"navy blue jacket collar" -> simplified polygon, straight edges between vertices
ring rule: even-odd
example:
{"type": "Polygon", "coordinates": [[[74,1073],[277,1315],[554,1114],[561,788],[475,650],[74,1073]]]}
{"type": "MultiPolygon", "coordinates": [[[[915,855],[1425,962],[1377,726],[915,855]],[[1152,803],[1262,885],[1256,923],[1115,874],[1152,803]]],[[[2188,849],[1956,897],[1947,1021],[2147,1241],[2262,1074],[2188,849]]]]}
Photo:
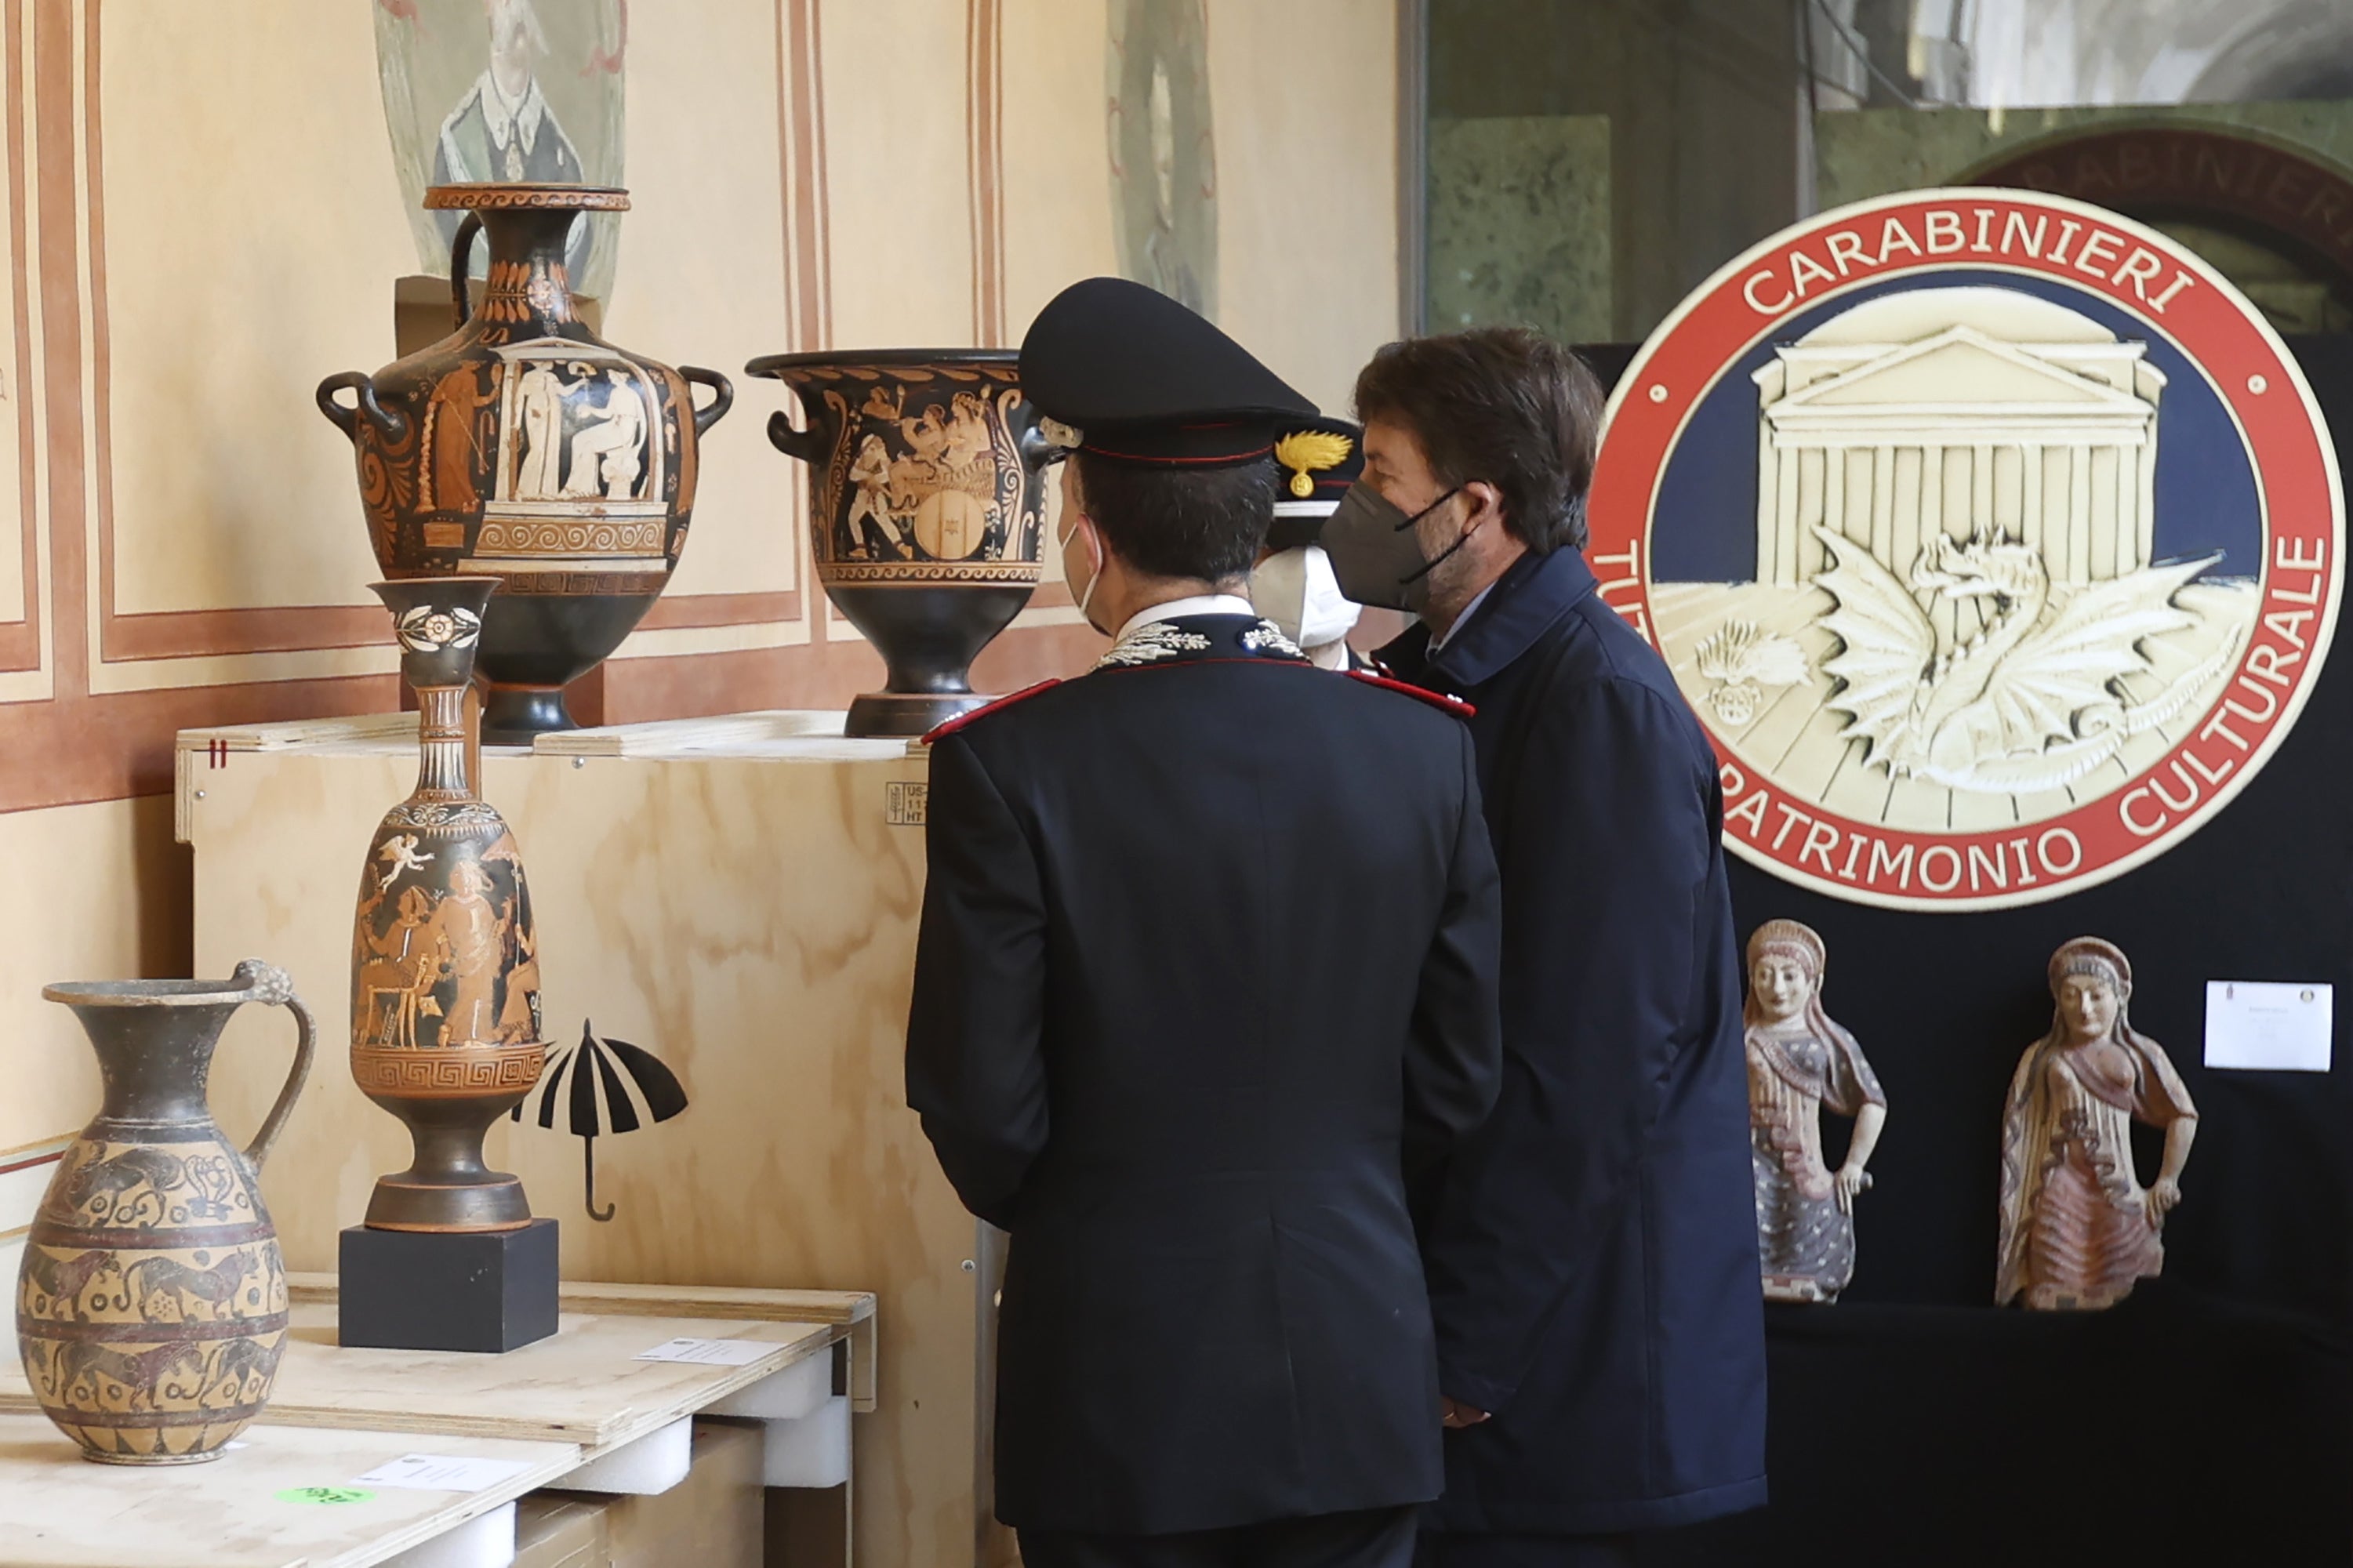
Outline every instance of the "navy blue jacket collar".
{"type": "Polygon", "coordinates": [[[1545,555],[1525,554],[1506,571],[1464,626],[1434,656],[1429,651],[1430,629],[1419,624],[1378,651],[1382,662],[1415,682],[1463,692],[1486,683],[1515,660],[1597,588],[1597,580],[1578,550],[1564,546],[1545,555]]]}

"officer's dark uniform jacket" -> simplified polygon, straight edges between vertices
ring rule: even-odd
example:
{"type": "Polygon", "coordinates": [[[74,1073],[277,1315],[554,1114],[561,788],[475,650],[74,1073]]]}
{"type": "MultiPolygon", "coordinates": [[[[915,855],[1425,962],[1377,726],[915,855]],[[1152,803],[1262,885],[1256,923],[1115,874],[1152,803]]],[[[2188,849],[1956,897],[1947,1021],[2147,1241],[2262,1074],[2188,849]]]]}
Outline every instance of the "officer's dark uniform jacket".
{"type": "Polygon", "coordinates": [[[1495,1012],[1496,886],[1464,723],[1425,700],[1303,664],[1269,624],[1239,614],[1179,618],[1122,638],[1108,667],[990,710],[932,746],[927,881],[908,1041],[907,1093],[958,1193],[976,1214],[1012,1233],[997,1341],[997,1508],[1001,1520],[1026,1529],[1155,1534],[1422,1502],[1441,1487],[1437,1377],[1425,1288],[1402,1176],[1479,1123],[1492,1104],[1501,1052],[1495,1012]]]}
{"type": "Polygon", "coordinates": [[[1447,1437],[1448,1484],[1438,1519],[1454,1531],[1607,1533],[1678,1524],[1754,1507],[1765,1501],[1765,1364],[1750,1165],[1739,968],[1721,838],[1721,789],[1711,749],[1657,653],[1600,598],[1582,555],[1567,548],[1517,562],[1433,660],[1419,626],[1381,652],[1398,677],[1472,700],[1482,795],[1504,887],[1504,1083],[1493,1120],[1452,1157],[1427,1196],[1427,1261],[1445,1392],[1495,1416],[1447,1437]]]}

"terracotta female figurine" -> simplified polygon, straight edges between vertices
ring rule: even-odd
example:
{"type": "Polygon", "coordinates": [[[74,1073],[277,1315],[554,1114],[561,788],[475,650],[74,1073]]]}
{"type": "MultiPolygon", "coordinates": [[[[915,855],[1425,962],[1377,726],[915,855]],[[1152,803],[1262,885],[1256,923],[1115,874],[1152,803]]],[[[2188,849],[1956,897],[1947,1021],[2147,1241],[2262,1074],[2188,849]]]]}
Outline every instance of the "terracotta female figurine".
{"type": "Polygon", "coordinates": [[[2094,1310],[2108,1307],[2128,1295],[2137,1280],[2162,1271],[2162,1218],[2180,1199],[2179,1180],[2195,1136],[2198,1111],[2162,1047],[2131,1028],[2126,1014],[2132,985],[2130,963],[2116,947],[2098,939],[2078,938],[2060,947],[2047,965],[2055,1005],[2051,1032],[2026,1051],[2013,1078],[2004,1113],[1997,1303],[2020,1298],[2032,1310],[2094,1310]],[[2165,1130],[2164,1152],[2157,1179],[2145,1190],[2137,1182],[2128,1125],[2133,1119],[2165,1130]]]}
{"type": "Polygon", "coordinates": [[[1819,934],[1799,922],[1777,919],[1759,927],[1747,943],[1749,990],[1744,1011],[1752,1126],[1752,1160],[1764,1295],[1770,1300],[1832,1302],[1852,1279],[1855,1247],[1852,1211],[1855,1195],[1870,1184],[1865,1167],[1884,1124],[1886,1100],[1853,1036],[1826,1016],[1820,996],[1827,954],[1819,934]],[[1856,1119],[1845,1160],[1834,1173],[1823,1158],[1820,1125],[1822,1108],[1856,1119]]]}

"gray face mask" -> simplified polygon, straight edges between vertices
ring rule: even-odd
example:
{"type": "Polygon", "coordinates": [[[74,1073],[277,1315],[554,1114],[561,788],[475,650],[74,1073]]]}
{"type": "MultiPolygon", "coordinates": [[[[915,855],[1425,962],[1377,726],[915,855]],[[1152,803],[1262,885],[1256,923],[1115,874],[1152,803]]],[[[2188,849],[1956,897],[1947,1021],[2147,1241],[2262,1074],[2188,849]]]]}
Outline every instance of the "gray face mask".
{"type": "Polygon", "coordinates": [[[1434,557],[1425,557],[1416,524],[1461,491],[1458,485],[1410,517],[1362,479],[1351,487],[1324,524],[1319,541],[1329,558],[1342,594],[1356,603],[1419,614],[1428,603],[1430,573],[1467,542],[1471,531],[1462,531],[1452,544],[1434,557]]]}

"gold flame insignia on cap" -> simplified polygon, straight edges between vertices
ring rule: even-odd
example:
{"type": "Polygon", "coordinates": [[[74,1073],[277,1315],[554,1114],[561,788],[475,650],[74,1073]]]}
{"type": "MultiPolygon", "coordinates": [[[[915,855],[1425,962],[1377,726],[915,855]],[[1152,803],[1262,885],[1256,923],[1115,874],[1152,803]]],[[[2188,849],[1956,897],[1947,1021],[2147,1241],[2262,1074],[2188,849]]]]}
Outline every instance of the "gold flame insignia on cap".
{"type": "Polygon", "coordinates": [[[1313,496],[1315,482],[1311,476],[1314,471],[1334,468],[1348,458],[1352,444],[1347,435],[1322,430],[1302,430],[1286,435],[1278,441],[1272,452],[1279,465],[1293,471],[1288,487],[1293,496],[1303,499],[1313,496]]]}

